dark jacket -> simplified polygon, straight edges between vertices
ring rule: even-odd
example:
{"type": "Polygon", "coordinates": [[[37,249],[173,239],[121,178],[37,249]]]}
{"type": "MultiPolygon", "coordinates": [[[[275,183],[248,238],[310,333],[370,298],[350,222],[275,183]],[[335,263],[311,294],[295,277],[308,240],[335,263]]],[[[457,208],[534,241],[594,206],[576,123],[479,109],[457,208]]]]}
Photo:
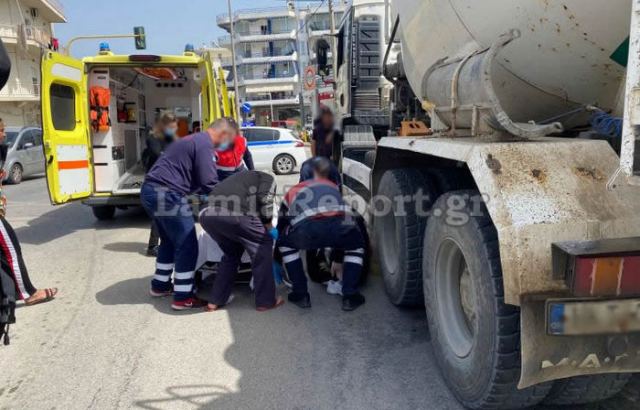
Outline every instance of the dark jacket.
{"type": "Polygon", "coordinates": [[[150,171],[166,148],[169,144],[168,142],[155,136],[152,132],[146,138],[146,148],[142,155],[142,160],[144,168],[147,173],[150,171]]]}
{"type": "MultiPolygon", "coordinates": [[[[271,175],[263,172],[255,171],[245,171],[231,176],[214,187],[209,194],[207,201],[209,207],[215,209],[220,210],[219,215],[252,216],[259,217],[264,224],[271,223],[274,213],[274,202],[276,190],[275,178],[271,175]]],[[[213,214],[209,211],[208,215],[213,214]]]]}
{"type": "Polygon", "coordinates": [[[146,175],[145,182],[157,186],[162,187],[182,195],[197,194],[208,194],[219,181],[215,164],[213,143],[208,133],[203,132],[196,134],[190,135],[174,142],[169,146],[146,175]]]}

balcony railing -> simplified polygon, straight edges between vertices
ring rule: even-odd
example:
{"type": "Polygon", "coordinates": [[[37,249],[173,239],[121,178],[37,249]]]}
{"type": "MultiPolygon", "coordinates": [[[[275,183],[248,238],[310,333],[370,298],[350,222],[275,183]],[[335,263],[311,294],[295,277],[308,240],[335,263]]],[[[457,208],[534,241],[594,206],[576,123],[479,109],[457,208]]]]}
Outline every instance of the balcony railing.
{"type": "MultiPolygon", "coordinates": [[[[49,34],[42,30],[29,26],[24,27],[26,39],[37,42],[44,47],[46,47],[50,44],[51,38],[49,34]]],[[[19,38],[19,34],[20,26],[12,25],[0,24],[0,38],[17,39],[19,38]]]]}
{"type": "MultiPolygon", "coordinates": [[[[265,8],[242,9],[237,11],[233,13],[234,19],[243,18],[249,18],[254,16],[267,15],[277,16],[288,15],[294,12],[288,8],[284,7],[269,7],[265,8]]],[[[230,22],[229,14],[227,13],[217,15],[216,20],[218,24],[224,24],[230,22]]]]}
{"type": "Polygon", "coordinates": [[[0,100],[4,100],[17,101],[24,99],[40,99],[40,83],[24,83],[18,80],[14,80],[9,82],[0,92],[0,100]]]}

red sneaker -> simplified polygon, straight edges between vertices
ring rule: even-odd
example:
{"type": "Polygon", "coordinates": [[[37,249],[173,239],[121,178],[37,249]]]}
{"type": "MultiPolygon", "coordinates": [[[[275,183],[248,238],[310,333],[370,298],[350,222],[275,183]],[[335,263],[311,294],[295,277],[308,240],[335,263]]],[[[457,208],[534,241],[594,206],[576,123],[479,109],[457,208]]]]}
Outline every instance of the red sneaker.
{"type": "Polygon", "coordinates": [[[206,305],[206,302],[194,297],[185,300],[179,301],[173,301],[171,308],[177,311],[189,310],[195,308],[200,308],[206,305]]]}

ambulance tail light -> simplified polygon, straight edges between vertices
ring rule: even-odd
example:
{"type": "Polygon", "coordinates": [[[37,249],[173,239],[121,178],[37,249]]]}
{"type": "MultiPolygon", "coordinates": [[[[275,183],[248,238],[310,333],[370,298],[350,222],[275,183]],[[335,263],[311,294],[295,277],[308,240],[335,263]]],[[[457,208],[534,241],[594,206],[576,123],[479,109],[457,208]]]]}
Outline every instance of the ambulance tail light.
{"type": "Polygon", "coordinates": [[[572,294],[577,297],[624,297],[640,295],[640,238],[619,239],[582,242],[565,242],[552,245],[554,279],[564,279],[572,294]]]}
{"type": "Polygon", "coordinates": [[[159,56],[155,55],[130,55],[129,57],[129,61],[134,62],[145,62],[149,63],[154,62],[159,62],[163,59],[159,56]]]}

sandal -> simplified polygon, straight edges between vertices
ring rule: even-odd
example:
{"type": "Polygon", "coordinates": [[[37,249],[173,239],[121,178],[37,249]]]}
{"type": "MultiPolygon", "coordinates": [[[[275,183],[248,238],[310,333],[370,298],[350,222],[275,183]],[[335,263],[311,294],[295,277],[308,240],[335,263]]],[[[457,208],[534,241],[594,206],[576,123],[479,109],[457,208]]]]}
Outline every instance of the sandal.
{"type": "Polygon", "coordinates": [[[277,308],[283,305],[284,305],[285,302],[283,298],[282,297],[278,297],[276,300],[276,302],[273,306],[269,307],[257,307],[256,310],[261,313],[269,311],[277,308]]]}
{"type": "Polygon", "coordinates": [[[33,306],[38,304],[45,303],[51,301],[55,298],[58,293],[58,288],[47,288],[43,290],[37,290],[35,294],[31,297],[25,300],[25,306],[33,306]],[[44,291],[45,295],[44,297],[38,298],[34,300],[30,300],[34,295],[41,291],[44,291]]]}

